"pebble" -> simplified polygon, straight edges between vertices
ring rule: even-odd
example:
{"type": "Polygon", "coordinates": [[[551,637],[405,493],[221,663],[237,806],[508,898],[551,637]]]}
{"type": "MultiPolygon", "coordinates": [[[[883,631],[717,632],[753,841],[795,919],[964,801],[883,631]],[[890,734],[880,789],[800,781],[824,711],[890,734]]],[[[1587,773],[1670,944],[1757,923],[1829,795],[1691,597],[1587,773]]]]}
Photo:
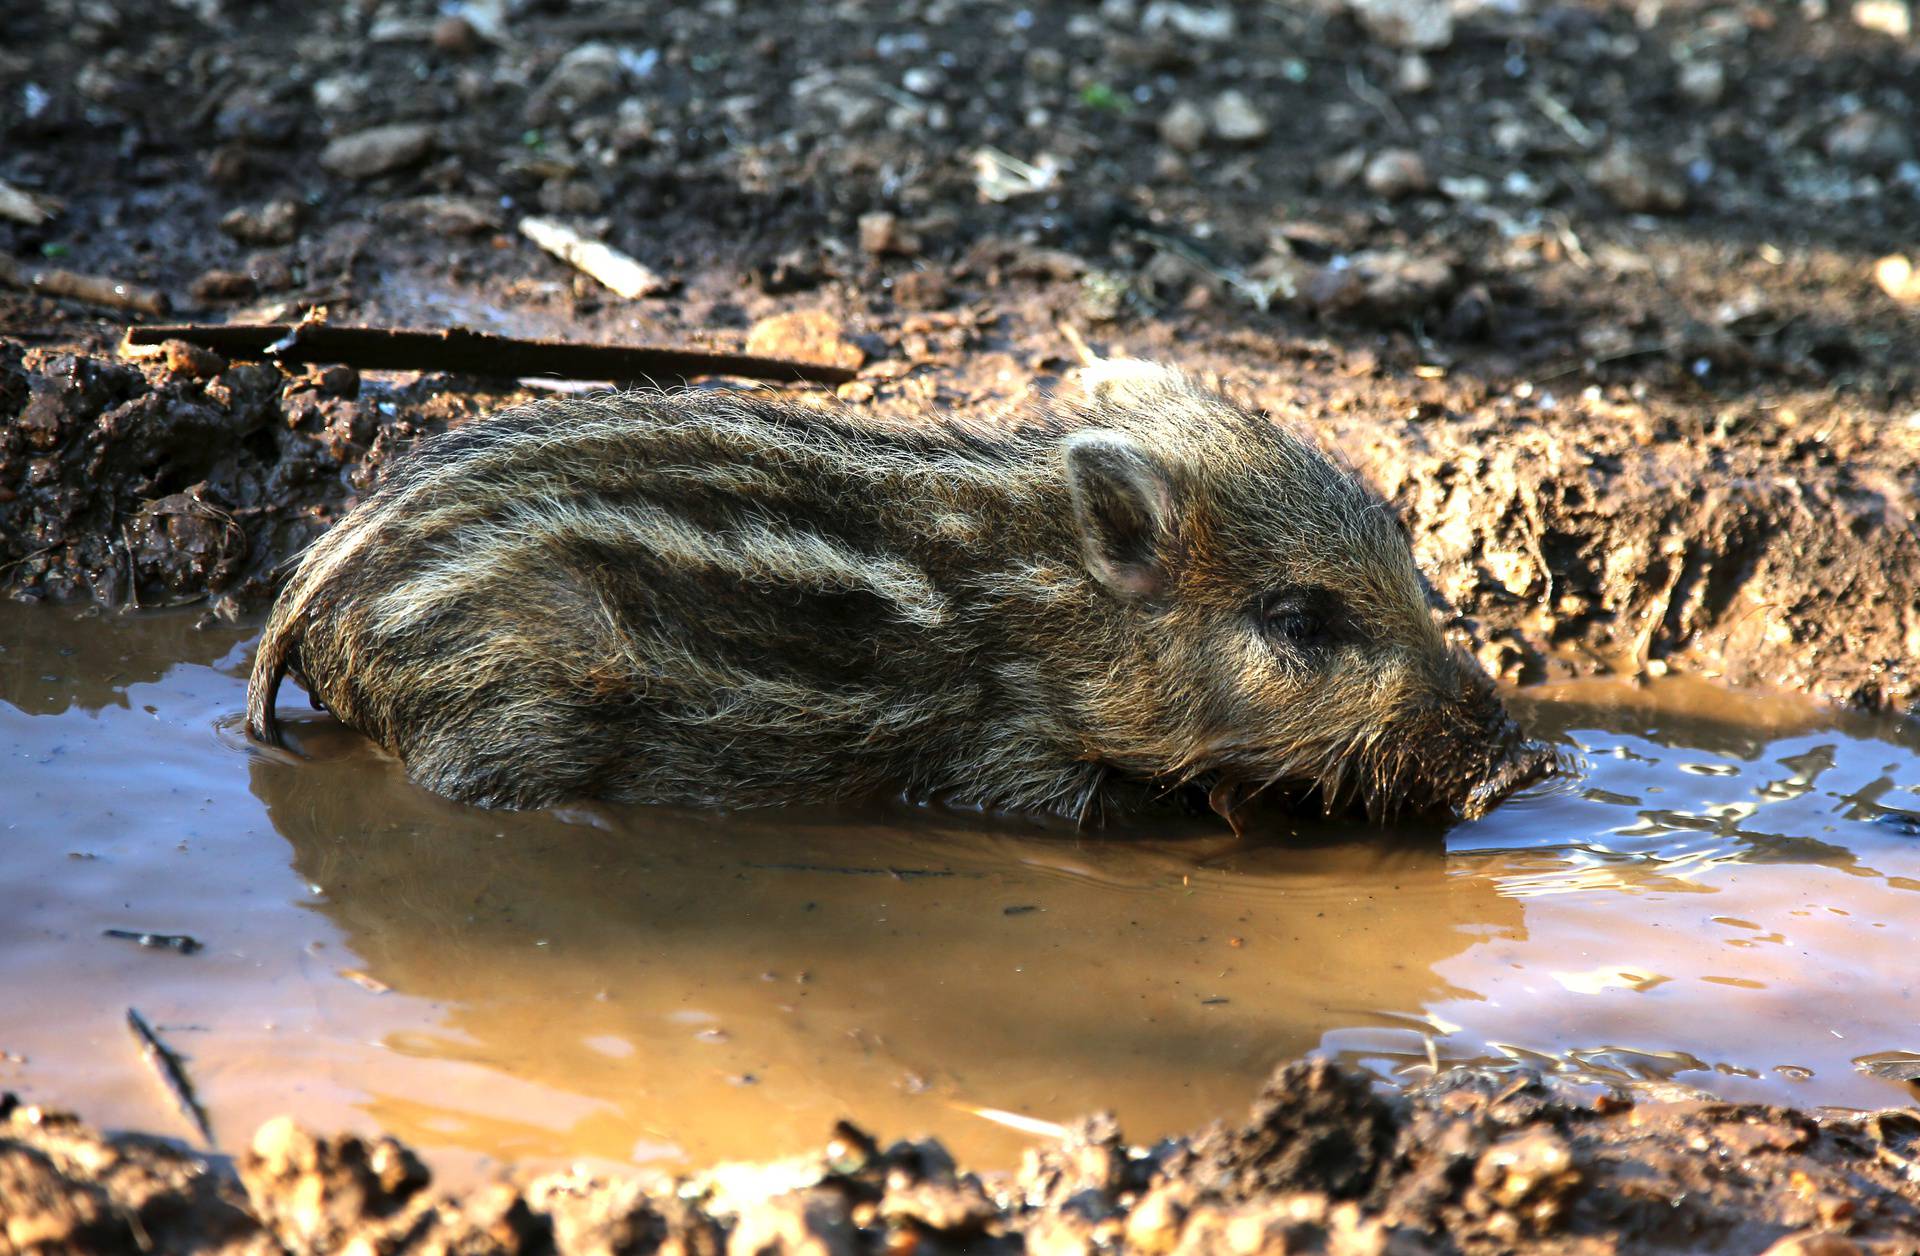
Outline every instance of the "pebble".
{"type": "Polygon", "coordinates": [[[1374,195],[1389,201],[1398,200],[1429,189],[1431,182],[1427,168],[1419,153],[1406,149],[1395,148],[1381,151],[1368,161],[1362,172],[1362,181],[1367,190],[1374,195]]]}
{"type": "Polygon", "coordinates": [[[1920,305],[1920,269],[1907,255],[1891,254],[1876,260],[1873,270],[1876,283],[1887,296],[1899,303],[1909,305],[1920,305]]]}
{"type": "Polygon", "coordinates": [[[227,368],[227,361],[213,350],[176,339],[170,339],[162,343],[162,354],[167,370],[171,373],[205,380],[217,376],[227,368]]]}
{"type": "Polygon", "coordinates": [[[862,349],[845,338],[841,322],[826,310],[810,309],[777,314],[758,321],[749,331],[745,351],[750,355],[792,359],[855,369],[864,364],[866,355],[862,349]]]}
{"type": "Polygon", "coordinates": [[[1270,132],[1270,123],[1244,93],[1236,89],[1228,89],[1214,99],[1211,109],[1211,124],[1213,135],[1223,142],[1236,144],[1253,143],[1265,138],[1270,132]]]}
{"type": "Polygon", "coordinates": [[[863,252],[876,257],[885,255],[912,256],[919,252],[919,241],[908,231],[904,229],[896,215],[885,211],[876,211],[859,216],[857,226],[859,243],[863,252]]]}
{"type": "Polygon", "coordinates": [[[242,207],[232,210],[220,220],[220,231],[243,244],[262,246],[288,244],[295,238],[301,210],[297,202],[285,198],[274,200],[256,208],[242,207]]]}
{"type": "Polygon", "coordinates": [[[1433,70],[1427,58],[1416,51],[1401,58],[1396,69],[1395,88],[1403,94],[1416,95],[1424,93],[1432,87],[1434,80],[1433,70]]]}
{"type": "Polygon", "coordinates": [[[355,132],[339,137],[328,144],[319,157],[320,165],[332,174],[350,179],[367,179],[422,162],[437,145],[434,127],[421,123],[396,123],[355,132]]]}
{"type": "Polygon", "coordinates": [[[527,111],[528,120],[538,125],[569,115],[580,107],[606,100],[622,94],[626,84],[627,68],[618,50],[606,43],[591,42],[580,45],[566,54],[528,100],[527,111]]]}
{"type": "Polygon", "coordinates": [[[255,295],[258,289],[254,278],[246,272],[220,269],[210,269],[196,278],[190,286],[190,292],[195,301],[203,304],[211,302],[246,299],[255,295]]]}
{"type": "Polygon", "coordinates": [[[909,68],[902,76],[902,85],[906,91],[921,96],[928,96],[939,92],[946,83],[946,74],[937,67],[923,67],[909,68]]]}
{"type": "Polygon", "coordinates": [[[1363,27],[1377,40],[1391,47],[1404,50],[1429,51],[1448,47],[1454,38],[1454,16],[1450,0],[1350,0],[1352,11],[1363,27]]]}
{"type": "Polygon", "coordinates": [[[1233,10],[1224,6],[1205,8],[1163,0],[1153,0],[1141,14],[1140,27],[1143,33],[1152,34],[1165,30],[1201,42],[1224,43],[1233,39],[1238,28],[1233,10]]]}
{"type": "Polygon", "coordinates": [[[1884,34],[1903,42],[1911,37],[1913,29],[1912,12],[1909,0],[1856,0],[1851,9],[1852,20],[1861,27],[1884,34]]]}
{"type": "Polygon", "coordinates": [[[939,270],[913,270],[895,278],[892,290],[895,302],[903,308],[921,310],[933,310],[945,307],[951,301],[947,276],[939,270]]]}
{"type": "Polygon", "coordinates": [[[1676,84],[1680,94],[1692,103],[1703,106],[1717,105],[1724,97],[1727,79],[1725,66],[1717,60],[1695,60],[1683,63],[1679,69],[1676,84]]]}
{"type": "Polygon", "coordinates": [[[312,85],[312,95],[315,106],[322,112],[340,114],[355,112],[365,104],[371,91],[371,76],[363,73],[341,73],[317,79],[312,85]]]}
{"type": "Polygon", "coordinates": [[[1189,100],[1181,100],[1173,104],[1162,116],[1158,124],[1158,135],[1167,146],[1181,152],[1195,152],[1203,145],[1208,127],[1207,114],[1200,106],[1189,100]]]}
{"type": "Polygon", "coordinates": [[[1588,168],[1588,178],[1621,210],[1631,213],[1666,214],[1680,212],[1686,208],[1689,199],[1686,185],[1626,145],[1615,147],[1588,168]]]}
{"type": "Polygon", "coordinates": [[[1912,141],[1902,126],[1884,114],[1874,109],[1863,109],[1838,122],[1826,132],[1823,142],[1824,151],[1830,158],[1854,166],[1872,168],[1895,165],[1912,155],[1912,141]]]}
{"type": "Polygon", "coordinates": [[[387,203],[379,212],[381,217],[405,220],[441,235],[452,236],[486,235],[504,230],[504,223],[492,205],[477,198],[442,195],[426,195],[387,203]]]}
{"type": "Polygon", "coordinates": [[[431,44],[436,50],[451,55],[462,56],[470,54],[478,49],[480,41],[478,32],[466,17],[456,14],[440,18],[433,26],[430,38],[431,44]]]}

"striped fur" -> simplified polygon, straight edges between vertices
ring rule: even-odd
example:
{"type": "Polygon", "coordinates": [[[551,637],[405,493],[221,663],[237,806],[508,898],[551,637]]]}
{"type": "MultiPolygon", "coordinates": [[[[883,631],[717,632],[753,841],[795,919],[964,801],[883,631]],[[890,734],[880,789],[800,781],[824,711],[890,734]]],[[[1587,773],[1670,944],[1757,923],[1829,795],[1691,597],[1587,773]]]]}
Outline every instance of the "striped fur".
{"type": "Polygon", "coordinates": [[[1186,784],[1210,786],[1223,810],[1272,783],[1317,785],[1330,805],[1352,795],[1374,808],[1472,808],[1524,750],[1479,672],[1442,644],[1404,536],[1387,508],[1310,443],[1159,368],[1127,363],[1095,373],[1086,403],[1056,405],[1023,427],[991,432],[954,421],[908,424],[737,393],[632,393],[520,406],[422,443],[373,495],[305,554],[274,607],[255,662],[247,715],[254,735],[275,741],[274,690],[290,670],[328,710],[398,754],[419,784],[456,799],[516,808],[584,798],[760,805],[902,790],[968,805],[1089,815],[1186,784]],[[1270,588],[1334,590],[1351,638],[1310,658],[1271,648],[1252,609],[1270,588]]]}

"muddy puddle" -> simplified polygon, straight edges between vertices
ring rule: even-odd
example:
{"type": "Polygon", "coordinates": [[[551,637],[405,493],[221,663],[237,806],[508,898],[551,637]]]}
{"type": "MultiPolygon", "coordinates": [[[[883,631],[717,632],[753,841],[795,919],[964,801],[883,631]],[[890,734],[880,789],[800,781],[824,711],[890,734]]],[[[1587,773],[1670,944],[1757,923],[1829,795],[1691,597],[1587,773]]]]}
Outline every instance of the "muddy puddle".
{"type": "Polygon", "coordinates": [[[1236,1113],[1276,1061],[1311,1053],[1341,1057],[1389,1079],[1423,1079],[1433,1061],[1507,1059],[1771,1102],[1867,1107],[1908,1103],[1909,1089],[1858,1064],[1920,1051],[1911,944],[1920,876],[1920,740],[1889,723],[1672,679],[1644,688],[1590,681],[1522,695],[1521,716],[1575,754],[1580,772],[1450,832],[1275,825],[1246,845],[1205,824],[1098,836],[908,810],[723,816],[652,808],[510,816],[449,805],[409,786],[392,763],[317,715],[291,726],[307,762],[250,751],[237,731],[249,631],[193,628],[190,616],[90,617],[65,609],[0,606],[0,1088],[78,1108],[103,1125],[190,1134],[124,1028],[130,1005],[187,1057],[223,1148],[239,1147],[263,1118],[288,1110],[316,1128],[384,1128],[410,1141],[456,1181],[499,1160],[620,1162],[663,1168],[811,1148],[842,1114],[890,1134],[935,1132],[968,1163],[1010,1167],[1030,1137],[979,1110],[1054,1120],[1112,1106],[1137,1138],[1236,1113]],[[108,928],[193,935],[205,948],[190,955],[102,936],[108,928]]]}

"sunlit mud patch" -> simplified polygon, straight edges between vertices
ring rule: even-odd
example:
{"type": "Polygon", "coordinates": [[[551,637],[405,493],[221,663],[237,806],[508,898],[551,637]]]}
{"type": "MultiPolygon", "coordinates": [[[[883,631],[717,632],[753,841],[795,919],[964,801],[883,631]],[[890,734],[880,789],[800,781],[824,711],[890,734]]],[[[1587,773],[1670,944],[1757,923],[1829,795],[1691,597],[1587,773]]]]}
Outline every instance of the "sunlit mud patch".
{"type": "Polygon", "coordinates": [[[1214,822],[1091,835],[903,809],[739,815],[606,807],[559,814],[494,814],[448,804],[408,785],[397,766],[319,715],[290,725],[302,757],[259,753],[230,732],[241,702],[247,635],[174,617],[80,618],[70,610],[0,607],[0,1087],[81,1108],[103,1124],[190,1133],[124,1027],[133,1006],[182,1057],[224,1148],[282,1110],[322,1128],[381,1126],[410,1140],[458,1177],[493,1158],[679,1165],[810,1148],[841,1115],[890,1133],[935,1132],[971,1164],[1010,1165],[1039,1122],[1111,1106],[1141,1139],[1237,1111],[1274,1062],[1307,1053],[1340,1055],[1393,1080],[1422,1080],[1437,1061],[1516,1060],[1614,1083],[1693,1087],[1730,1097],[1858,1106],[1904,1103],[1920,1047],[1907,938],[1920,875],[1920,752],[1895,725],[1679,682],[1579,686],[1521,696],[1522,722],[1562,747],[1575,769],[1452,831],[1271,824],[1237,843],[1214,822]],[[192,936],[200,951],[139,945],[140,933],[192,936]]]}

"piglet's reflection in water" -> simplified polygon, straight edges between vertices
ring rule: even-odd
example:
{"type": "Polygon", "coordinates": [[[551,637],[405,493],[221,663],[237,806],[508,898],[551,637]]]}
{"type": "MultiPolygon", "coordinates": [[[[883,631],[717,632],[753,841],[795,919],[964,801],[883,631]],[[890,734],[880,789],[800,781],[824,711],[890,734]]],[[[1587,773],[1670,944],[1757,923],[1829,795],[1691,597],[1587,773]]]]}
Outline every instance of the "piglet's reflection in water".
{"type": "MultiPolygon", "coordinates": [[[[1469,993],[1434,976],[1434,967],[1489,937],[1523,938],[1521,907],[1483,880],[1451,875],[1436,829],[1395,841],[1325,831],[1319,843],[1234,843],[1209,822],[1092,840],[1073,832],[923,813],[767,811],[729,815],[615,806],[571,815],[488,812],[434,798],[348,732],[325,722],[291,726],[306,762],[255,758],[251,782],[331,918],[380,984],[445,1005],[444,1029],[389,1042],[399,1052],[477,1062],[602,1102],[593,1151],[623,1157],[635,1141],[672,1144],[694,1159],[809,1146],[844,1114],[892,1132],[934,1130],[958,1150],[1009,1163],[1024,1140],[962,1110],[973,1105],[1058,1118],[1115,1106],[1136,1137],[1184,1129],[1241,1106],[1275,1062],[1309,1052],[1331,1028],[1469,993]]],[[[376,1096],[373,1115],[400,1130],[446,1128],[463,1099],[452,1091],[376,1096]]]]}

